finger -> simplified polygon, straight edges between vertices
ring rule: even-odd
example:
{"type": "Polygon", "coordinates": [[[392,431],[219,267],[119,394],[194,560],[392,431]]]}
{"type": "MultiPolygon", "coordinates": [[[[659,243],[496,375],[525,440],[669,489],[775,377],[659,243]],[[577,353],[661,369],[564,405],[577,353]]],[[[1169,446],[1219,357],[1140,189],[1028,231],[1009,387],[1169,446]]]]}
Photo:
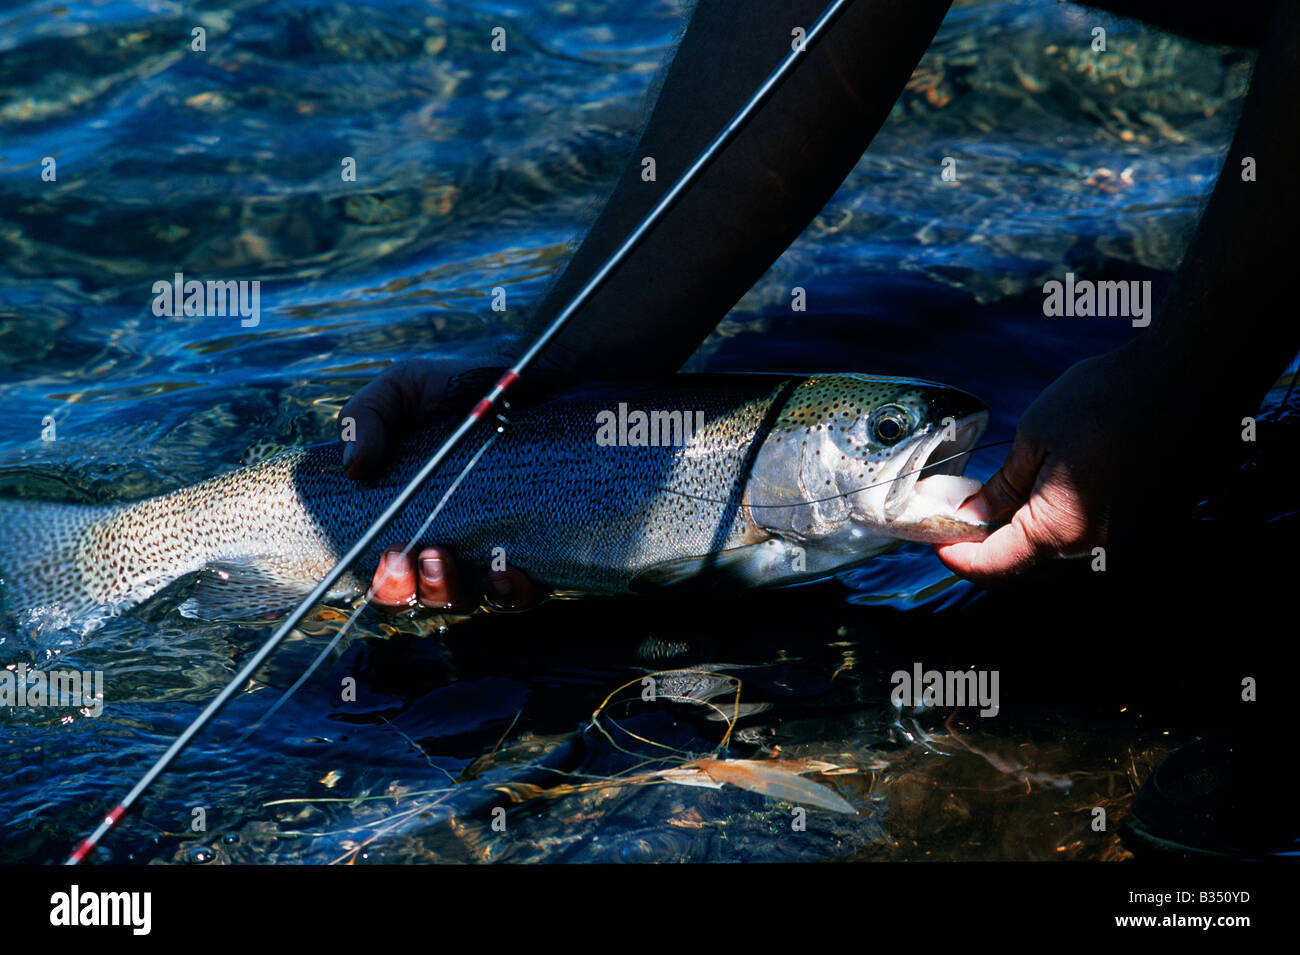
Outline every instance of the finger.
{"type": "Polygon", "coordinates": [[[399,609],[409,607],[415,603],[416,589],[416,580],[414,564],[409,555],[404,555],[401,548],[389,548],[382,555],[372,580],[372,584],[369,594],[371,601],[378,606],[385,609],[399,609]]]}
{"type": "Polygon", "coordinates": [[[1049,546],[1032,538],[1026,531],[1026,524],[1022,517],[1023,512],[1018,512],[1013,520],[997,530],[982,542],[962,542],[936,546],[936,552],[939,558],[948,568],[964,578],[983,584],[1008,576],[1024,572],[1044,557],[1054,553],[1049,546]]]}
{"type": "Polygon", "coordinates": [[[400,413],[401,396],[392,376],[380,375],[362,388],[343,406],[338,415],[340,435],[344,442],[343,464],[349,476],[355,479],[373,475],[382,464],[388,441],[388,420],[400,413]]]}
{"type": "Polygon", "coordinates": [[[540,601],[542,595],[527,575],[517,569],[508,566],[502,571],[490,571],[487,578],[487,589],[489,597],[499,606],[506,609],[523,609],[533,606],[540,601]]]}
{"type": "Polygon", "coordinates": [[[460,365],[426,360],[407,360],[391,366],[357,392],[339,413],[340,433],[345,442],[343,463],[349,475],[355,479],[374,476],[386,462],[393,442],[403,434],[422,426],[436,413],[446,396],[448,377],[460,365]]]}
{"type": "Polygon", "coordinates": [[[453,610],[464,606],[464,594],[456,564],[447,551],[437,546],[421,550],[418,559],[418,597],[421,604],[427,607],[445,610],[453,610]]]}
{"type": "Polygon", "coordinates": [[[956,513],[958,518],[976,523],[997,523],[1013,514],[1028,501],[1044,459],[1045,455],[1018,433],[1014,443],[1001,467],[973,496],[961,504],[956,513]]]}

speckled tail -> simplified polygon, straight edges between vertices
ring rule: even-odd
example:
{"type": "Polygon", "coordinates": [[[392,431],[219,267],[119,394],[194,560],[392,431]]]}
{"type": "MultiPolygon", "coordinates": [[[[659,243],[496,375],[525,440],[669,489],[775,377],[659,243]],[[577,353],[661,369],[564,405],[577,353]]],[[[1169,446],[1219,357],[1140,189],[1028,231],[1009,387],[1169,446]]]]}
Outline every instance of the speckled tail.
{"type": "Polygon", "coordinates": [[[74,617],[94,607],[96,603],[85,587],[78,560],[78,547],[87,529],[110,512],[113,508],[26,500],[0,500],[0,597],[10,613],[58,613],[74,617]]]}

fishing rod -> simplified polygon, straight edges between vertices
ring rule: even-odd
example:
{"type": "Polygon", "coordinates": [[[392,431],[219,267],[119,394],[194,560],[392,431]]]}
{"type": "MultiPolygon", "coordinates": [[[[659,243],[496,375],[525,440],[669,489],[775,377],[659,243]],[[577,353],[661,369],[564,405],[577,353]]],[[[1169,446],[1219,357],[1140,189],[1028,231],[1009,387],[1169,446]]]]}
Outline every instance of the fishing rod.
{"type": "Polygon", "coordinates": [[[143,775],[127,795],[110,810],[97,827],[71,854],[65,864],[78,865],[195,737],[327,593],[352,564],[364,554],[465,437],[492,413],[530,364],[637,245],[766,100],[804,54],[852,1],[833,0],[808,30],[802,42],[791,50],[719,133],[705,147],[701,153],[543,331],[524,354],[499,379],[347,553],[331,569],[239,671],[143,775]]]}

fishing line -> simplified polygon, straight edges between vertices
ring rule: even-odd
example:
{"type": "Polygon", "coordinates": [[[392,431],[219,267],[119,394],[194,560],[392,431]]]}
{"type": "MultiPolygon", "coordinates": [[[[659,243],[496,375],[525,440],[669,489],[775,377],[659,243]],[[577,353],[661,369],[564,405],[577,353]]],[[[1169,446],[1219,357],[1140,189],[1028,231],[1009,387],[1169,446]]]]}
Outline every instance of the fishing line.
{"type": "Polygon", "coordinates": [[[530,364],[558,334],[581,307],[657,223],[695,179],[708,166],[852,0],[833,0],[808,30],[801,45],[793,47],[720,132],[710,142],[597,271],[592,275],[517,361],[508,369],[360,538],[286,618],[248,662],[161,755],[122,800],[110,810],[97,827],[70,855],[66,864],[78,865],[169,765],[303,619],[314,605],[323,599],[346,570],[365,553],[463,439],[492,412],[530,364]]]}

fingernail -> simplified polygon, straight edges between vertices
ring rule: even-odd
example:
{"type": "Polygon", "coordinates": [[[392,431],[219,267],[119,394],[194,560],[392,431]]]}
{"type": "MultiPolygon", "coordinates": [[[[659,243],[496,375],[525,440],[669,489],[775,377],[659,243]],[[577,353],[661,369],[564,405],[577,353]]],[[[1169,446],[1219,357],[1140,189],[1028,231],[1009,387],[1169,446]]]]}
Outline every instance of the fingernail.
{"type": "Polygon", "coordinates": [[[443,582],[445,574],[442,559],[434,557],[425,557],[420,562],[421,577],[426,583],[439,584],[443,582]]]}
{"type": "Polygon", "coordinates": [[[405,568],[406,559],[401,550],[386,550],[383,556],[382,560],[385,571],[389,573],[401,573],[405,568]]]}

